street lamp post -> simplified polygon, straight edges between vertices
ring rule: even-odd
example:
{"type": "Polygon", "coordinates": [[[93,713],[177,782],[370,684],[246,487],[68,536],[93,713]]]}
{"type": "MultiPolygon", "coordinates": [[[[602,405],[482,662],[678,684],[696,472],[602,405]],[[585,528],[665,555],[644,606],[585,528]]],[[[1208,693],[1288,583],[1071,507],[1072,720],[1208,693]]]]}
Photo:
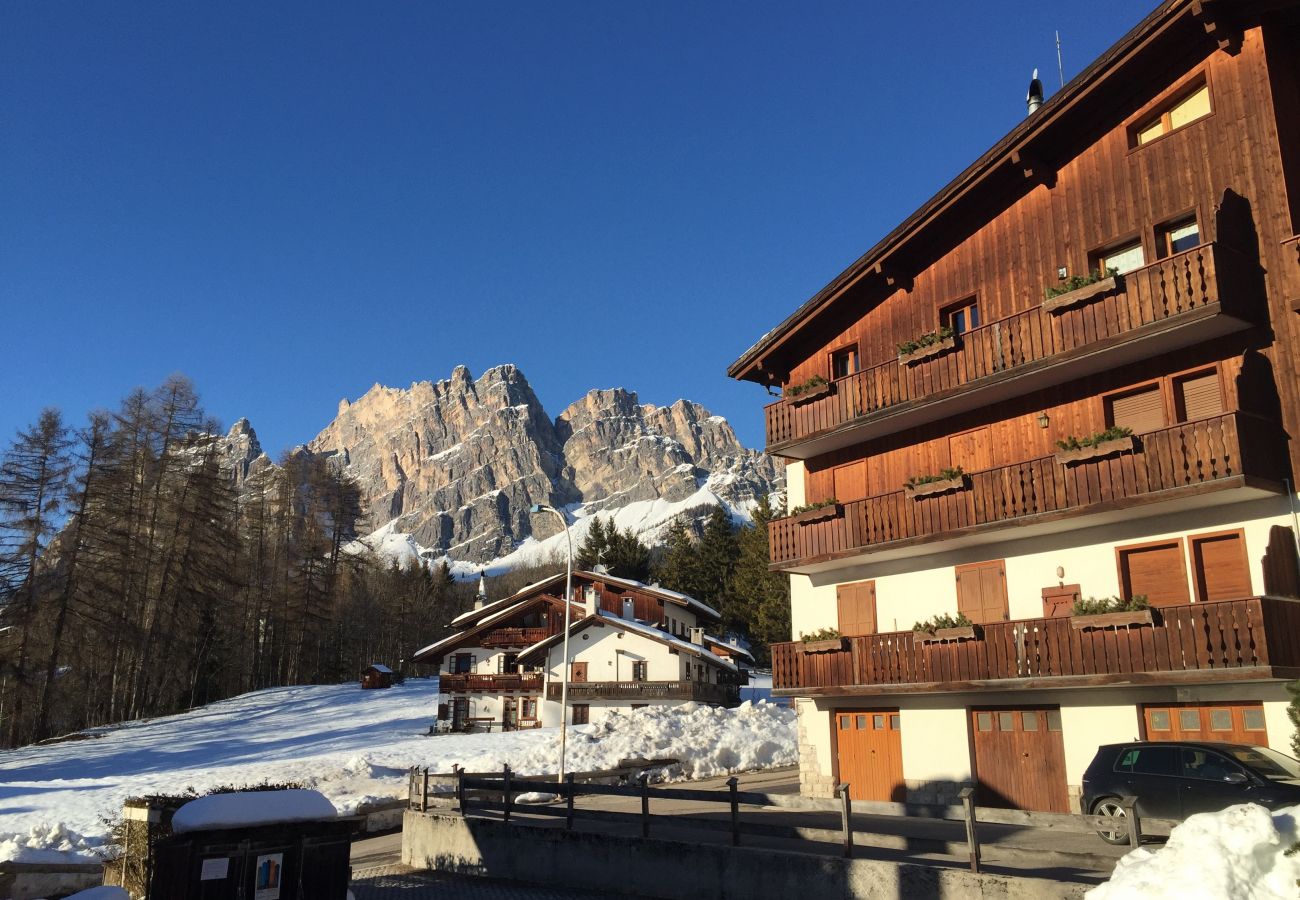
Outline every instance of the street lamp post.
{"type": "Polygon", "coordinates": [[[530,512],[534,514],[549,512],[558,518],[565,533],[568,551],[564,613],[561,707],[561,743],[558,778],[559,783],[564,783],[567,745],[567,724],[568,716],[567,697],[570,665],[569,656],[569,637],[572,605],[573,555],[572,541],[564,515],[553,507],[543,504],[535,504],[530,507],[530,512]]]}

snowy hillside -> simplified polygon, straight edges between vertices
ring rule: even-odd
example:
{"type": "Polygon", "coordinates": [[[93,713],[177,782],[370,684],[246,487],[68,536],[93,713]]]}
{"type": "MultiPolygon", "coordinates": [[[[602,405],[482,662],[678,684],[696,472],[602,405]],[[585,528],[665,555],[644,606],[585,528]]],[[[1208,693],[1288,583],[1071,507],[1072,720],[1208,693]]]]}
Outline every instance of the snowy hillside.
{"type": "MultiPolygon", "coordinates": [[[[277,688],[248,694],[175,716],[88,731],[85,739],[0,752],[0,859],[50,859],[95,852],[107,840],[108,824],[128,796],[210,789],[221,785],[292,781],[324,793],[342,813],[351,813],[366,800],[402,796],[406,770],[414,764],[448,772],[454,763],[480,772],[508,763],[521,774],[540,774],[557,769],[559,734],[555,728],[505,734],[425,736],[434,713],[437,679],[418,679],[385,691],[361,691],[355,684],[277,688]]],[[[568,766],[573,772],[606,768],[629,756],[669,756],[681,758],[686,775],[697,777],[794,763],[797,759],[794,713],[762,702],[733,710],[681,707],[675,710],[652,707],[571,731],[568,766]]]]}

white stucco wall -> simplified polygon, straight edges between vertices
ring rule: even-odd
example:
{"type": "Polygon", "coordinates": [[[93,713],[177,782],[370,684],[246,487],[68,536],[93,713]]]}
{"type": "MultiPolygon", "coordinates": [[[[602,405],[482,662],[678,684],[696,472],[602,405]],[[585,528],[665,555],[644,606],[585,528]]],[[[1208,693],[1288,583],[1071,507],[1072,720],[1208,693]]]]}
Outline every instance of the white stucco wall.
{"type": "MultiPolygon", "coordinates": [[[[1042,588],[1060,583],[1080,584],[1083,596],[1107,597],[1121,592],[1115,550],[1116,546],[1239,528],[1244,528],[1253,592],[1264,593],[1263,560],[1273,525],[1291,527],[1293,520],[1286,496],[1117,523],[1076,531],[1030,537],[882,563],[872,563],[870,554],[864,554],[860,565],[817,576],[791,575],[792,637],[837,625],[836,586],[841,583],[875,579],[879,631],[905,630],[938,613],[957,613],[955,565],[998,559],[1005,559],[1009,613],[1012,620],[1042,616],[1042,588]],[[1057,567],[1064,569],[1063,577],[1057,578],[1057,567]]],[[[1189,590],[1193,584],[1190,553],[1183,547],[1189,590]]]]}

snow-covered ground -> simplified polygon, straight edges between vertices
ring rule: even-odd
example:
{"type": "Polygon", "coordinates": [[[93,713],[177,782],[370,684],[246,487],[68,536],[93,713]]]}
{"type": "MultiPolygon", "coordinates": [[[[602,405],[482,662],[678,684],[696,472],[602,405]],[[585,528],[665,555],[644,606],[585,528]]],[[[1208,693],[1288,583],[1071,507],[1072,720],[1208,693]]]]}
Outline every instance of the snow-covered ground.
{"type": "MultiPolygon", "coordinates": [[[[296,782],[325,794],[343,814],[352,813],[367,800],[402,796],[407,768],[417,765],[448,772],[453,764],[484,772],[508,764],[521,775],[554,772],[558,762],[559,732],[555,729],[497,734],[426,736],[436,703],[437,679],[412,679],[389,690],[361,691],[357,685],[288,687],[255,692],[175,716],[89,731],[87,739],[0,752],[0,858],[54,861],[95,852],[108,839],[108,820],[117,816],[126,797],[270,782],[296,782]]],[[[792,764],[797,761],[794,712],[759,701],[730,711],[690,705],[673,709],[651,707],[569,731],[568,770],[583,771],[612,767],[619,759],[637,756],[680,758],[686,777],[706,777],[729,772],[792,764]]]]}
{"type": "Polygon", "coordinates": [[[1300,840],[1296,817],[1300,817],[1300,805],[1271,813],[1260,805],[1243,804],[1218,812],[1193,815],[1174,829],[1164,847],[1134,850],[1120,860],[1110,880],[1087,893],[1088,900],[1282,900],[1300,898],[1300,852],[1287,854],[1300,840]]]}

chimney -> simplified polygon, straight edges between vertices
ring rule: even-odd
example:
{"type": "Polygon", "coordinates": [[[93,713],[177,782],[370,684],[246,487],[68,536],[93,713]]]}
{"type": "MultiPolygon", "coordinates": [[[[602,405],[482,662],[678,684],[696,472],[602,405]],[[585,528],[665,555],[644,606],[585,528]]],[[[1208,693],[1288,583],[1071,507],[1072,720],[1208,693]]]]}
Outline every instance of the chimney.
{"type": "Polygon", "coordinates": [[[1027,114],[1032,114],[1041,107],[1044,101],[1042,82],[1039,80],[1037,68],[1034,68],[1026,99],[1027,109],[1027,114]]]}
{"type": "Polygon", "coordinates": [[[583,595],[584,599],[584,607],[586,615],[590,616],[598,614],[600,593],[599,588],[595,585],[590,584],[585,587],[583,595]]]}
{"type": "Polygon", "coordinates": [[[701,627],[692,627],[690,630],[690,642],[696,645],[703,646],[705,641],[704,642],[705,629],[701,627]]]}
{"type": "Polygon", "coordinates": [[[475,610],[481,609],[486,605],[487,599],[487,595],[484,576],[481,571],[480,576],[479,583],[474,605],[475,610]]]}
{"type": "Polygon", "coordinates": [[[622,617],[627,620],[631,621],[635,620],[635,605],[634,598],[625,596],[622,600],[622,617]]]}

